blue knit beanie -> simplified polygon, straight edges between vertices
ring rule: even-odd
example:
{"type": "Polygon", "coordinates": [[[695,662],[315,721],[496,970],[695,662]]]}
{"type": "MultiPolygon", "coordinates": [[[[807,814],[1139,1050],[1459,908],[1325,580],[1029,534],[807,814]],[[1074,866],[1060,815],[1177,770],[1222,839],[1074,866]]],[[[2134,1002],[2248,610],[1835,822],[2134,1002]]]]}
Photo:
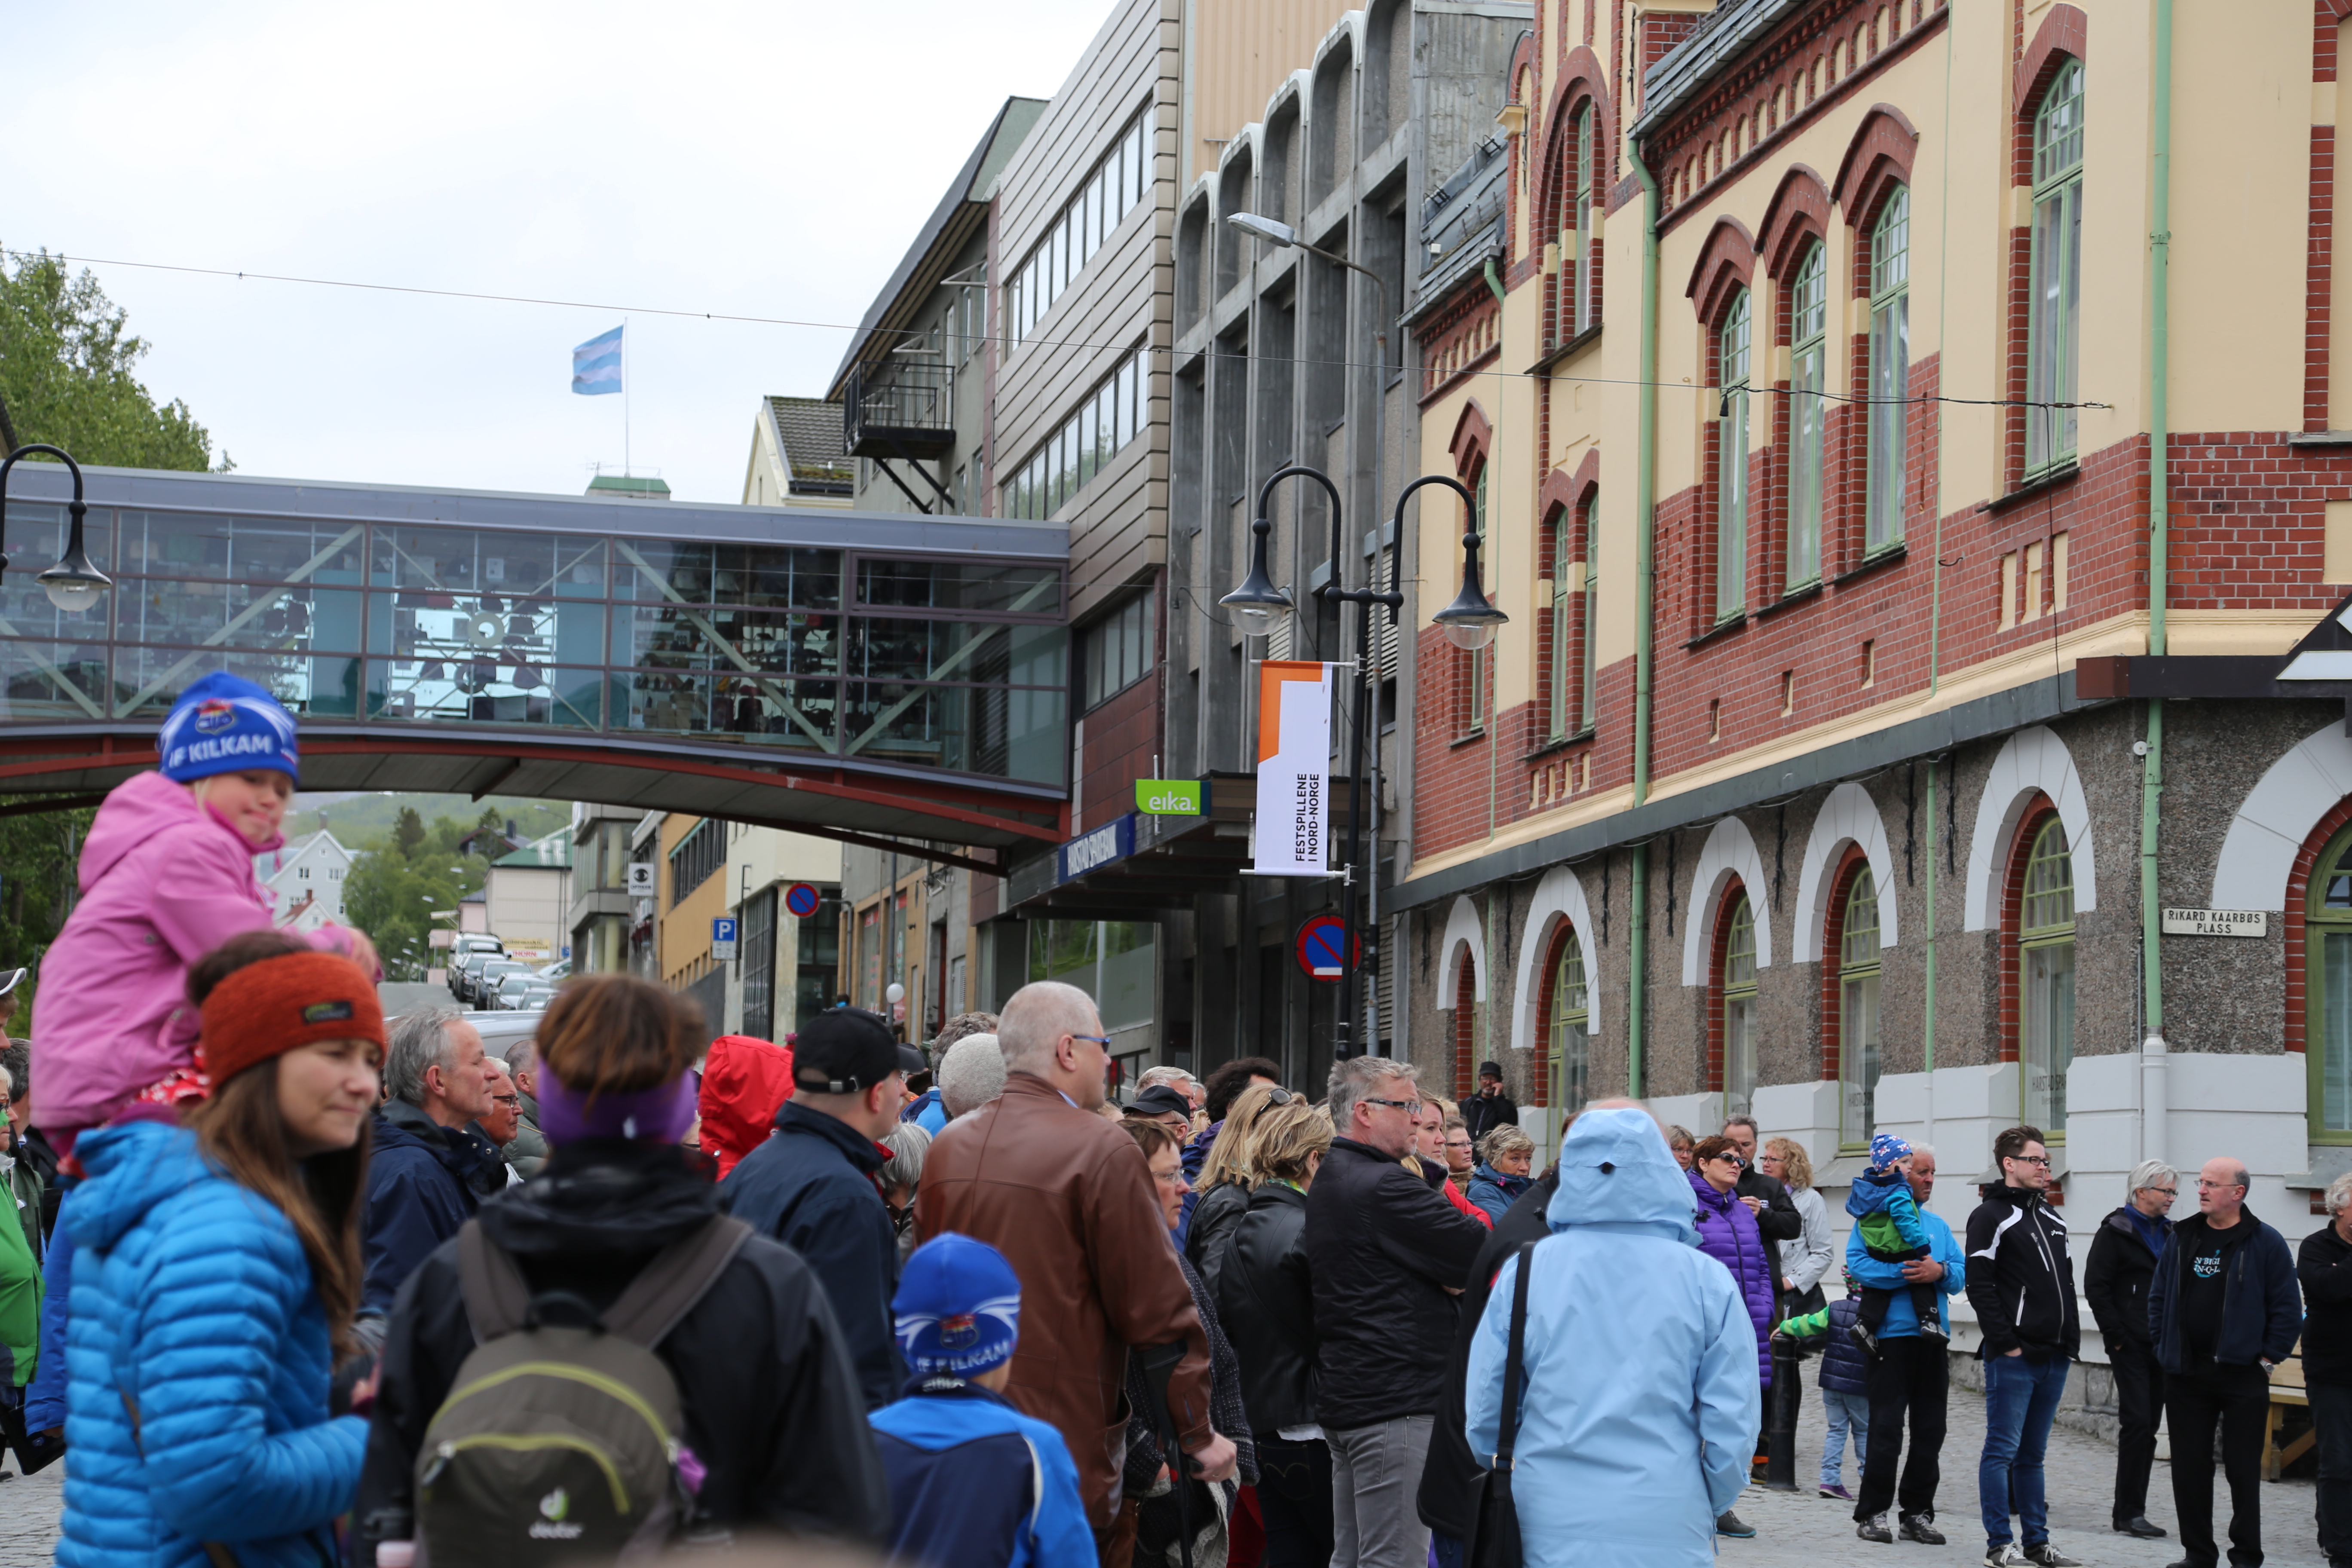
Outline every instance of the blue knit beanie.
{"type": "Polygon", "coordinates": [[[1906,1142],[1891,1134],[1882,1132],[1874,1137],[1871,1146],[1870,1163],[1873,1169],[1884,1170],[1910,1156],[1914,1152],[1912,1146],[1906,1142]]]}
{"type": "Polygon", "coordinates": [[[919,1247],[908,1260],[893,1301],[896,1336],[910,1369],[919,1374],[961,1374],[987,1371],[1010,1359],[1017,1341],[1021,1285],[1017,1276],[998,1249],[970,1237],[949,1232],[919,1247]]]}
{"type": "Polygon", "coordinates": [[[163,774],[174,782],[187,783],[210,776],[257,768],[284,772],[299,783],[299,755],[294,718],[274,697],[255,683],[225,672],[214,672],[198,679],[181,694],[161,729],[157,744],[163,774]]]}

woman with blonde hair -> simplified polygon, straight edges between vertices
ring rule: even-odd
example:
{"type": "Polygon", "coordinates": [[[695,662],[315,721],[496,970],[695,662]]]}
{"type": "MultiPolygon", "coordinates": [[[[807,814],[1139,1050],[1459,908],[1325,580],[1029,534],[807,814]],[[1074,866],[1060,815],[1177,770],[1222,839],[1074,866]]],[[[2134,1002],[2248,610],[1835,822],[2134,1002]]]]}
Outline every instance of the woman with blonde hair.
{"type": "Polygon", "coordinates": [[[1265,1531],[1265,1568],[1321,1568],[1331,1561],[1333,1528],[1330,1457],[1318,1427],[1314,1395],[1317,1339],[1313,1304],[1303,1243],[1307,1194],[1332,1142],[1333,1127],[1326,1112],[1294,1096],[1265,1110],[1256,1123],[1255,1179],[1246,1213],[1233,1228],[1219,1288],[1218,1310],[1241,1366],[1243,1401],[1254,1430],[1258,1467],[1256,1495],[1265,1531]]]}
{"type": "Polygon", "coordinates": [[[1249,1188],[1255,1165],[1255,1125],[1269,1107],[1296,1100],[1293,1092],[1276,1085],[1257,1082],[1233,1100],[1193,1184],[1199,1193],[1184,1234],[1183,1252],[1201,1276],[1213,1300],[1216,1296],[1225,1246],[1249,1205],[1249,1188]]]}
{"type": "Polygon", "coordinates": [[[1822,1310],[1827,1304],[1821,1285],[1835,1260],[1826,1203],[1813,1186],[1813,1171],[1803,1145],[1787,1137],[1774,1137],[1766,1142],[1758,1162],[1759,1172],[1782,1183],[1801,1217],[1803,1226],[1799,1238],[1779,1242],[1780,1290],[1785,1298],[1780,1313],[1781,1318],[1822,1310]]]}

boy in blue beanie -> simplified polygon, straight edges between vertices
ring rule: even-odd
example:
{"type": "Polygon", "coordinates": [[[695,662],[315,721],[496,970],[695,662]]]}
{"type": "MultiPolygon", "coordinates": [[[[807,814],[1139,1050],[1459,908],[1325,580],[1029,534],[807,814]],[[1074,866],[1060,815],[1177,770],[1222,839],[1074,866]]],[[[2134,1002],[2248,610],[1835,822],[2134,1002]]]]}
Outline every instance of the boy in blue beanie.
{"type": "MultiPolygon", "coordinates": [[[[1853,1182],[1846,1203],[1847,1213],[1855,1217],[1868,1255],[1880,1262],[1899,1263],[1929,1258],[1932,1254],[1903,1164],[1914,1152],[1906,1141],[1881,1132],[1872,1140],[1870,1164],[1853,1182]]],[[[1874,1357],[1877,1354],[1877,1334],[1894,1292],[1888,1289],[1863,1287],[1856,1321],[1847,1329],[1850,1337],[1874,1357]]],[[[1908,1287],[1922,1336],[1942,1339],[1936,1286],[1916,1282],[1908,1287]]]]}
{"type": "Polygon", "coordinates": [[[942,1568],[1084,1568],[1097,1562],[1097,1550],[1080,1500],[1076,1467],[1056,1427],[1020,1413],[1003,1397],[1018,1330],[1021,1282],[1001,1253],[984,1242],[950,1232],[919,1247],[907,1262],[893,1302],[896,1337],[913,1376],[904,1398],[870,1414],[891,1494],[894,1525],[889,1554],[892,1563],[942,1568]]]}

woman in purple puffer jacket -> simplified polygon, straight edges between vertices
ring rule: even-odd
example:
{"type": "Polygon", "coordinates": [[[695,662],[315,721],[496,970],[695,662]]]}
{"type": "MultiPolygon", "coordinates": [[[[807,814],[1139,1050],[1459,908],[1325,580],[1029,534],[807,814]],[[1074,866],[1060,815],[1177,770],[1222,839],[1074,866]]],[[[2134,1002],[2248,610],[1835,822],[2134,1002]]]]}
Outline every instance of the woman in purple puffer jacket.
{"type": "Polygon", "coordinates": [[[1687,1178],[1694,1192],[1701,1248],[1725,1265],[1738,1283],[1756,1330],[1760,1383],[1769,1387],[1771,1366],[1769,1341],[1775,1310],[1776,1269],[1773,1247],[1761,1237],[1755,1216],[1732,1190],[1742,1171],[1741,1156],[1732,1142],[1719,1136],[1703,1139],[1696,1144],[1687,1178]]]}

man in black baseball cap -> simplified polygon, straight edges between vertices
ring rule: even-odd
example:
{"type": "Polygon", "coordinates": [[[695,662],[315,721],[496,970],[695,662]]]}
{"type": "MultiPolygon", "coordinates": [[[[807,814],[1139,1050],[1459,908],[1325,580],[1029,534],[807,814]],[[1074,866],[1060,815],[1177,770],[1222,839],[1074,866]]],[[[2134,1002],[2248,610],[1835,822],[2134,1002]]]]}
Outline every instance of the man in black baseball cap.
{"type": "Polygon", "coordinates": [[[1182,1092],[1167,1084],[1160,1084],[1144,1090],[1122,1113],[1126,1117],[1160,1121],[1181,1140],[1191,1137],[1192,1130],[1190,1101],[1182,1092]]]}
{"type": "Polygon", "coordinates": [[[894,1338],[890,1307],[898,1265],[897,1234],[875,1178],[889,1155],[877,1142],[895,1126],[904,1097],[905,1072],[893,1030],[880,1016],[861,1009],[838,1007],[821,1013],[802,1026],[793,1044],[794,1090],[777,1115],[773,1135],[738,1163],[720,1187],[720,1202],[731,1214],[797,1251],[823,1283],[842,1329],[869,1410],[897,1398],[907,1377],[894,1338]]]}

